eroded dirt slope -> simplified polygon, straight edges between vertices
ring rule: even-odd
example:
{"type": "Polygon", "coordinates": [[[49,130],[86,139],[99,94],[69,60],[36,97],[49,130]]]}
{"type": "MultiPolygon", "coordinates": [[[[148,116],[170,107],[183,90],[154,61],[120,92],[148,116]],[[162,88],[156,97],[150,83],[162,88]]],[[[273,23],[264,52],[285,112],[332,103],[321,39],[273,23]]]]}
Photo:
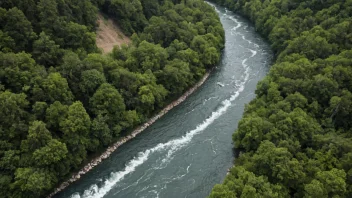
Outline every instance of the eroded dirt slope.
{"type": "Polygon", "coordinates": [[[111,52],[114,46],[117,45],[119,46],[123,44],[127,44],[130,43],[130,39],[127,36],[126,37],[118,26],[116,22],[115,22],[111,19],[107,19],[100,13],[99,12],[98,19],[99,27],[96,33],[97,35],[96,41],[99,48],[103,49],[103,52],[106,53],[111,52]]]}

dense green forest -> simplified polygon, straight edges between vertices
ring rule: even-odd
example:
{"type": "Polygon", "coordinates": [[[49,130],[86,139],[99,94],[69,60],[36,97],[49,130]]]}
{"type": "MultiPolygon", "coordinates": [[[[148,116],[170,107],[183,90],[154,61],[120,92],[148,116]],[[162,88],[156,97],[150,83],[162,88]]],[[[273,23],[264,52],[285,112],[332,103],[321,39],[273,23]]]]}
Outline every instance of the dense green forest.
{"type": "Polygon", "coordinates": [[[210,194],[210,198],[231,197],[317,197],[321,198],[334,197],[352,197],[352,54],[352,0],[313,0],[309,1],[297,0],[214,0],[214,2],[225,6],[251,20],[259,32],[268,39],[277,57],[267,77],[258,84],[256,92],[256,98],[245,108],[245,112],[233,137],[235,149],[239,156],[235,160],[235,165],[230,171],[224,182],[215,186],[210,194]]]}
{"type": "Polygon", "coordinates": [[[0,0],[0,11],[0,197],[42,197],[46,195],[73,171],[80,167],[88,157],[129,132],[132,128],[144,121],[169,101],[179,95],[201,78],[205,72],[218,62],[224,41],[224,33],[218,16],[210,6],[200,0],[19,0],[0,0]],[[127,35],[131,35],[133,43],[129,46],[115,47],[112,53],[104,56],[95,44],[95,37],[97,14],[99,10],[116,20],[127,35]]]}

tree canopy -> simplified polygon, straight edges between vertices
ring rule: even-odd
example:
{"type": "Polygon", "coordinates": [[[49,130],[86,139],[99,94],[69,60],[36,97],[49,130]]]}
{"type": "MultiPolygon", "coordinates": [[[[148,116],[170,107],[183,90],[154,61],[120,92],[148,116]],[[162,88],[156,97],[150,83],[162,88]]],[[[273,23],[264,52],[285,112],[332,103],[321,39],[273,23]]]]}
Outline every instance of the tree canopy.
{"type": "Polygon", "coordinates": [[[276,59],[270,70],[269,74],[257,85],[256,98],[248,104],[235,132],[233,138],[235,148],[240,155],[235,159],[234,165],[223,184],[216,185],[209,197],[352,197],[352,146],[351,131],[352,119],[351,104],[352,88],[351,84],[352,76],[351,66],[352,60],[351,40],[352,36],[351,1],[345,0],[310,1],[286,0],[271,1],[245,0],[232,1],[226,0],[212,0],[250,19],[261,34],[268,38],[275,53],[276,59]],[[260,187],[256,185],[259,181],[263,181],[260,187]],[[250,180],[244,174],[249,175],[254,179],[250,180]]]}
{"type": "Polygon", "coordinates": [[[73,171],[76,171],[88,157],[129,133],[136,126],[146,120],[163,107],[169,101],[177,97],[194,84],[213,66],[219,61],[221,51],[224,46],[224,33],[219,18],[213,8],[200,0],[185,1],[177,0],[134,0],[130,1],[122,0],[6,0],[0,2],[0,190],[0,197],[45,197],[56,186],[73,171]],[[98,11],[117,21],[125,33],[131,36],[132,44],[115,47],[112,53],[103,55],[96,45],[97,15],[98,11]]]}

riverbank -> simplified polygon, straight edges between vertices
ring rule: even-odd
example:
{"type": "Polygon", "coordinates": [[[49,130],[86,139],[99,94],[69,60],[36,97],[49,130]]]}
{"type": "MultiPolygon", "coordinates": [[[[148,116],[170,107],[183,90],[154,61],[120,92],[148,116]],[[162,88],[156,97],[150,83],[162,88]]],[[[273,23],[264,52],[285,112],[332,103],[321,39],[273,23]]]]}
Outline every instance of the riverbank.
{"type": "Polygon", "coordinates": [[[72,177],[65,182],[62,183],[59,187],[55,189],[55,191],[48,196],[46,197],[50,198],[61,191],[67,187],[72,183],[80,179],[82,175],[86,174],[105,159],[107,159],[116,149],[142,132],[152,124],[159,119],[169,111],[173,108],[181,103],[189,96],[201,86],[208,78],[210,74],[209,70],[198,83],[197,83],[180,97],[179,98],[168,105],[163,109],[156,115],[151,118],[146,122],[142,125],[138,127],[127,136],[122,138],[111,146],[107,148],[105,152],[102,153],[99,157],[95,158],[89,163],[76,173],[72,175],[72,177]]]}

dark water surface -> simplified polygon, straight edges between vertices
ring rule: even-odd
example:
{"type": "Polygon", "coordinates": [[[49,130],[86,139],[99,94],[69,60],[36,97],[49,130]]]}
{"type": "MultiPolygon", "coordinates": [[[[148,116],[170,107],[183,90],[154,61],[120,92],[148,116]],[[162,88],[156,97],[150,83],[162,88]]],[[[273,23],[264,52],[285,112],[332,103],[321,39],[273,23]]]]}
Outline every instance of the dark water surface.
{"type": "Polygon", "coordinates": [[[125,198],[144,197],[152,198],[156,197],[167,198],[193,197],[197,198],[206,197],[216,183],[221,183],[225,176],[228,168],[232,166],[233,161],[232,142],[232,135],[235,130],[244,110],[244,105],[254,98],[254,93],[257,82],[266,75],[272,56],[269,46],[255,31],[252,25],[239,16],[220,7],[216,7],[226,33],[226,43],[221,62],[201,88],[192,95],[183,103],[176,107],[134,139],[126,143],[122,146],[107,159],[90,172],[55,197],[64,198],[68,197],[77,198],[113,198],[118,197],[125,198]]]}

